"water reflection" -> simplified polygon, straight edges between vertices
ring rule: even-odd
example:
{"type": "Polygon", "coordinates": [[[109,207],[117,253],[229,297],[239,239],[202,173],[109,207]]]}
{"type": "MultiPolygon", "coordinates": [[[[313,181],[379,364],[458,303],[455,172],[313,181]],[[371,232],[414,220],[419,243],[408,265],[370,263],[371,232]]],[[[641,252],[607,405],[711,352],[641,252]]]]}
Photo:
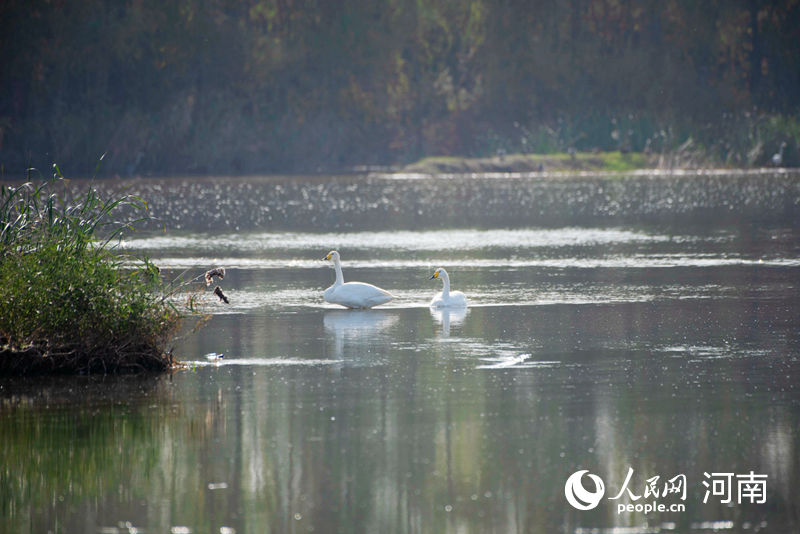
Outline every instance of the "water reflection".
{"type": "Polygon", "coordinates": [[[142,376],[136,377],[73,378],[69,377],[23,380],[2,380],[0,387],[0,532],[46,532],[56,530],[66,523],[68,531],[95,532],[104,524],[104,514],[124,518],[134,518],[139,508],[136,487],[151,487],[147,480],[175,467],[162,445],[174,440],[170,427],[179,422],[186,413],[185,407],[176,403],[168,376],[142,376]]]}
{"type": "Polygon", "coordinates": [[[358,360],[367,363],[377,355],[370,356],[371,348],[375,346],[384,331],[398,322],[398,315],[389,312],[377,310],[325,310],[323,320],[325,332],[333,336],[333,357],[340,360],[346,358],[350,360],[358,360]]]}
{"type": "Polygon", "coordinates": [[[711,210],[702,224],[615,227],[618,212],[686,216],[662,210],[659,194],[686,197],[689,211],[724,198],[741,207],[754,194],[747,210],[723,209],[739,217],[775,205],[771,220],[797,211],[784,200],[797,197],[797,179],[711,176],[699,182],[689,175],[671,180],[559,180],[552,183],[522,178],[404,181],[370,177],[351,203],[354,181],[310,179],[170,183],[154,202],[154,213],[170,223],[165,240],[138,242],[160,266],[226,265],[225,289],[233,301],[202,330],[184,339],[174,352],[191,366],[171,376],[0,381],[0,532],[95,532],[130,526],[146,531],[237,532],[624,532],[799,531],[800,389],[800,272],[800,237],[792,216],[774,223],[709,230],[705,223],[720,212],[711,210]],[[575,511],[564,499],[564,481],[582,468],[602,477],[609,492],[617,493],[630,467],[632,490],[639,495],[648,477],[685,474],[689,485],[685,513],[618,514],[611,500],[591,511],[575,511]],[[397,306],[374,310],[326,309],[320,292],[330,284],[330,272],[319,268],[319,244],[335,234],[314,234],[326,221],[341,222],[336,235],[352,249],[353,278],[368,267],[370,280],[397,293],[397,306]],[[213,221],[228,229],[223,263],[207,245],[174,231],[174,221],[199,234],[190,214],[207,215],[201,203],[182,216],[181,188],[224,196],[237,220],[213,221]],[[703,472],[754,472],[769,475],[765,504],[703,504],[703,472]],[[475,305],[466,310],[428,310],[431,287],[419,281],[444,259],[460,267],[459,284],[475,305]],[[418,228],[431,213],[447,217],[418,232],[366,234],[372,228],[418,228]],[[321,211],[322,199],[346,199],[334,214],[321,211]],[[202,357],[212,352],[226,354],[216,363],[202,357]],[[572,208],[582,212],[556,227],[572,208]],[[254,232],[231,234],[240,223],[254,232]],[[264,210],[248,209],[263,200],[264,210]]]}
{"type": "MultiPolygon", "coordinates": [[[[0,482],[0,531],[46,531],[58,523],[67,531],[93,532],[128,521],[151,532],[169,532],[173,526],[186,526],[194,532],[218,532],[221,527],[250,531],[445,532],[573,532],[620,527],[636,529],[673,522],[677,531],[711,531],[701,525],[731,520],[734,532],[764,521],[776,531],[795,531],[799,509],[793,491],[800,483],[796,460],[800,452],[800,398],[795,390],[800,374],[794,356],[747,353],[749,335],[744,330],[728,358],[695,359],[697,352],[717,354],[703,329],[684,328],[676,335],[689,338],[682,347],[670,341],[672,325],[641,319],[648,304],[599,307],[563,306],[474,308],[467,319],[440,316],[465,331],[451,343],[425,345],[439,322],[429,309],[353,311],[319,309],[283,318],[254,351],[247,340],[265,330],[263,316],[222,316],[194,343],[222,337],[227,358],[236,355],[237,365],[210,365],[151,380],[123,378],[57,385],[3,383],[0,407],[0,454],[4,460],[0,482]],[[571,509],[563,498],[564,480],[577,469],[591,469],[617,492],[629,467],[634,469],[633,490],[640,494],[646,477],[685,473],[690,483],[686,513],[617,515],[612,504],[585,513],[571,509]],[[703,504],[703,472],[750,472],[769,474],[769,499],[765,505],[703,504]],[[300,342],[308,339],[295,364],[262,365],[264,359],[300,342]],[[475,370],[485,359],[530,356],[517,365],[489,362],[484,370],[475,370]],[[234,321],[241,333],[238,353],[224,333],[234,321]],[[303,365],[304,359],[341,362],[334,365],[303,365]]],[[[706,305],[698,314],[714,325],[741,324],[747,311],[706,305]]],[[[796,334],[797,319],[781,313],[784,302],[761,311],[773,317],[773,338],[796,334]]],[[[683,309],[665,305],[647,312],[656,317],[693,322],[683,309]]]]}
{"type": "Polygon", "coordinates": [[[450,338],[451,321],[453,325],[461,325],[466,318],[470,308],[458,308],[454,309],[450,308],[430,308],[430,314],[439,325],[441,325],[441,338],[450,338]]]}

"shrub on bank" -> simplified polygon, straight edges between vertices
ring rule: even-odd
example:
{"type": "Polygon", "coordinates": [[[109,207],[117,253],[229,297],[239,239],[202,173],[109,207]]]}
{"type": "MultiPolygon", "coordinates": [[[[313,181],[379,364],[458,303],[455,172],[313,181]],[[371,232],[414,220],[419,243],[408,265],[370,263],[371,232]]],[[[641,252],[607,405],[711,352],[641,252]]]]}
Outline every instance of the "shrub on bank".
{"type": "Polygon", "coordinates": [[[124,372],[138,370],[164,370],[172,365],[172,357],[167,348],[180,323],[181,315],[164,296],[164,286],[156,267],[144,260],[138,268],[123,268],[122,259],[113,252],[113,244],[120,231],[131,224],[112,220],[115,210],[123,205],[142,210],[147,207],[142,200],[131,196],[103,200],[94,189],[72,200],[66,182],[55,167],[54,180],[37,185],[28,182],[18,187],[2,186],[0,196],[0,374],[14,374],[124,372]]]}

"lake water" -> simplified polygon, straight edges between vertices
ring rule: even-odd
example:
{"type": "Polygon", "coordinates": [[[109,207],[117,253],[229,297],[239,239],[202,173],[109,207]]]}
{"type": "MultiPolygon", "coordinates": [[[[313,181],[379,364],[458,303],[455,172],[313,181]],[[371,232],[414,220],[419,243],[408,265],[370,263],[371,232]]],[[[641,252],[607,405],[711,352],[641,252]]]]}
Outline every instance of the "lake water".
{"type": "Polygon", "coordinates": [[[128,235],[120,247],[128,254],[148,254],[167,276],[195,276],[218,264],[228,270],[220,284],[232,302],[226,306],[204,290],[201,305],[213,316],[205,327],[181,340],[174,350],[186,369],[160,376],[30,378],[0,380],[0,532],[241,532],[501,532],[628,533],[671,532],[797,532],[800,522],[800,175],[788,173],[659,173],[626,177],[513,175],[479,176],[395,176],[150,179],[126,183],[150,202],[154,231],[128,235]],[[395,301],[370,311],[345,310],[321,301],[335,274],[321,258],[332,248],[341,251],[345,279],[371,282],[394,293],[395,301]],[[469,295],[468,311],[434,312],[426,305],[442,283],[429,279],[435,267],[447,268],[454,288],[469,295]],[[600,476],[606,490],[594,509],[579,510],[567,502],[564,487],[571,474],[588,469],[580,485],[591,494],[597,487],[588,475],[600,476]],[[636,510],[643,502],[666,505],[665,511],[636,510]]]}

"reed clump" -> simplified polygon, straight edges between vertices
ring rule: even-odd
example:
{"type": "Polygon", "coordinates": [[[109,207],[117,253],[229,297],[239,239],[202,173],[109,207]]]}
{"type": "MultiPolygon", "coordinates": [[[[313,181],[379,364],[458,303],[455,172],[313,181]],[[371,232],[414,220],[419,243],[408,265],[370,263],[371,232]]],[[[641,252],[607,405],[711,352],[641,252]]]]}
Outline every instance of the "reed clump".
{"type": "Polygon", "coordinates": [[[132,269],[114,249],[121,232],[137,221],[120,222],[113,217],[123,206],[145,213],[147,204],[138,197],[128,195],[103,199],[93,188],[75,198],[55,165],[53,178],[37,185],[31,182],[18,186],[0,186],[0,375],[18,375],[52,373],[110,373],[168,369],[174,363],[168,346],[178,329],[182,315],[165,295],[165,287],[157,268],[145,259],[132,269]]]}

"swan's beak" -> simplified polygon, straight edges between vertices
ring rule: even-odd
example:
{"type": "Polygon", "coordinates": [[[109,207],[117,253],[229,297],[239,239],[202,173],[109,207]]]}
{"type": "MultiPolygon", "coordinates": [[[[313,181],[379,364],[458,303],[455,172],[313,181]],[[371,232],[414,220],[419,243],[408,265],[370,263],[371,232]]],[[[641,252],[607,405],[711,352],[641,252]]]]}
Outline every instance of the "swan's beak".
{"type": "Polygon", "coordinates": [[[321,261],[331,260],[330,259],[330,254],[326,255],[324,258],[323,257],[321,261]]]}
{"type": "Polygon", "coordinates": [[[436,278],[438,278],[438,272],[435,272],[430,278],[430,280],[432,280],[436,278]]]}

